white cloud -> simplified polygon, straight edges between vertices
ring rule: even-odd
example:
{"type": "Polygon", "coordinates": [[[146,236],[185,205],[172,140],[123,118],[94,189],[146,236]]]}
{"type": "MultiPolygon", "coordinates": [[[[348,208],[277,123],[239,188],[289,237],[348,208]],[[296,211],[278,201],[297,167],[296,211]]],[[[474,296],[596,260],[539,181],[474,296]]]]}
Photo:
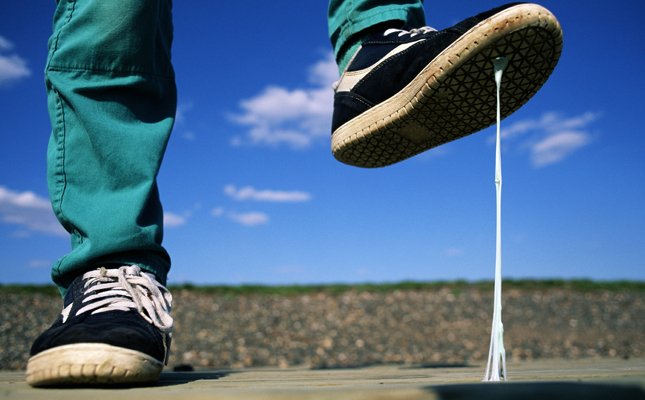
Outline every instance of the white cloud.
{"type": "Polygon", "coordinates": [[[186,120],[186,115],[188,111],[192,110],[193,106],[193,102],[183,102],[179,104],[178,103],[176,110],[175,120],[175,124],[181,124],[185,122],[186,120]]]}
{"type": "Polygon", "coordinates": [[[238,189],[233,185],[227,185],[224,189],[225,194],[236,200],[249,200],[275,202],[305,202],[311,200],[311,195],[308,193],[300,191],[287,191],[265,190],[257,190],[250,186],[238,189]]]}
{"type": "Polygon", "coordinates": [[[584,146],[589,143],[591,139],[590,135],[585,132],[567,131],[554,134],[533,145],[531,149],[533,166],[539,167],[559,162],[579,148],[584,146]]]}
{"type": "Polygon", "coordinates": [[[444,251],[444,255],[447,257],[451,257],[458,256],[462,255],[464,251],[460,248],[456,248],[452,247],[454,248],[449,248],[444,251]]]}
{"type": "Polygon", "coordinates": [[[28,191],[19,193],[0,186],[0,222],[19,225],[32,232],[38,232],[60,236],[68,236],[68,234],[58,222],[52,210],[49,200],[38,196],[32,192],[28,191]]]}
{"type": "Polygon", "coordinates": [[[172,213],[168,212],[164,212],[163,217],[163,219],[164,227],[169,228],[171,228],[181,226],[185,224],[187,220],[187,217],[172,213]]]}
{"type": "MultiPolygon", "coordinates": [[[[542,167],[562,161],[577,150],[591,143],[592,135],[588,129],[589,125],[600,117],[599,113],[588,112],[574,117],[564,117],[561,113],[547,112],[537,119],[527,119],[518,121],[507,127],[502,126],[502,143],[506,146],[508,141],[517,141],[517,148],[521,150],[528,149],[533,166],[542,167]]],[[[495,142],[494,136],[489,139],[490,144],[495,142]]]]}
{"type": "Polygon", "coordinates": [[[186,131],[182,133],[182,137],[186,140],[189,141],[194,141],[196,137],[195,133],[192,131],[186,131]]]}
{"type": "Polygon", "coordinates": [[[420,154],[415,157],[421,161],[429,161],[448,156],[453,153],[452,146],[454,145],[451,143],[447,143],[441,146],[433,148],[420,154]]]}
{"type": "Polygon", "coordinates": [[[225,211],[224,208],[220,207],[219,207],[217,208],[216,208],[211,211],[211,215],[216,216],[214,217],[219,217],[223,215],[225,211]]]}
{"type": "Polygon", "coordinates": [[[329,51],[324,58],[320,60],[309,69],[309,79],[310,83],[319,85],[325,87],[330,86],[339,79],[338,67],[334,57],[333,52],[329,51]]]}
{"type": "Polygon", "coordinates": [[[192,130],[186,127],[187,123],[187,116],[194,107],[194,103],[191,101],[183,101],[178,104],[176,109],[174,131],[176,132],[172,135],[177,135],[187,141],[194,141],[197,137],[196,133],[192,130]]]}
{"type": "Polygon", "coordinates": [[[47,268],[51,267],[53,263],[51,261],[42,259],[33,259],[28,262],[27,267],[30,268],[47,268]]]}
{"type": "Polygon", "coordinates": [[[260,212],[250,212],[242,213],[232,212],[228,212],[222,207],[218,207],[210,211],[211,215],[217,218],[225,216],[230,220],[245,226],[255,226],[264,225],[269,222],[269,218],[267,214],[260,212]]]}
{"type": "MultiPolygon", "coordinates": [[[[31,75],[31,72],[27,66],[26,60],[16,54],[4,54],[0,53],[0,87],[23,78],[31,75]]],[[[0,52],[8,52],[14,49],[13,43],[2,36],[0,36],[0,52]]]]}
{"type": "Polygon", "coordinates": [[[7,39],[0,35],[0,51],[8,51],[13,49],[13,43],[12,43],[7,39]]]}
{"type": "Polygon", "coordinates": [[[237,124],[250,127],[245,138],[235,137],[230,143],[235,146],[244,145],[265,145],[274,146],[286,144],[294,149],[309,147],[316,139],[330,135],[331,119],[333,108],[333,90],[331,86],[334,81],[338,79],[338,70],[331,52],[309,69],[309,81],[313,87],[306,88],[292,89],[276,86],[268,86],[258,96],[240,101],[240,107],[244,112],[240,115],[232,115],[231,120],[237,124]]]}
{"type": "Polygon", "coordinates": [[[265,213],[259,212],[255,212],[239,213],[229,212],[227,215],[230,219],[236,222],[246,226],[255,226],[267,224],[269,221],[269,217],[265,213]]]}

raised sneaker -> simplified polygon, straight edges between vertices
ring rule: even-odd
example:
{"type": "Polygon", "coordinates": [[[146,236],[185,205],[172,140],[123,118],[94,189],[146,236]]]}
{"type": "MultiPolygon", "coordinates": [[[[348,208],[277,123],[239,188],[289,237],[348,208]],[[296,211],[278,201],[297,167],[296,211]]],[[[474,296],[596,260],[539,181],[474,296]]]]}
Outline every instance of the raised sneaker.
{"type": "Polygon", "coordinates": [[[76,278],[65,294],[63,311],[52,326],[37,338],[32,347],[26,370],[26,381],[33,386],[84,386],[137,385],[153,383],[157,380],[167,359],[173,325],[173,320],[170,315],[172,297],[169,291],[157,281],[154,275],[144,272],[137,266],[123,266],[115,269],[99,268],[76,278]]]}
{"type": "Polygon", "coordinates": [[[332,126],[332,152],[339,161],[351,165],[370,168],[388,166],[440,145],[471,134],[494,124],[496,120],[496,88],[494,80],[492,60],[499,56],[508,58],[509,63],[504,73],[501,115],[503,119],[520,108],[541,88],[553,71],[561,54],[563,43],[561,28],[556,18],[545,8],[536,4],[513,3],[476,15],[440,32],[428,27],[417,29],[391,29],[372,35],[360,47],[335,85],[334,110],[332,126]]]}

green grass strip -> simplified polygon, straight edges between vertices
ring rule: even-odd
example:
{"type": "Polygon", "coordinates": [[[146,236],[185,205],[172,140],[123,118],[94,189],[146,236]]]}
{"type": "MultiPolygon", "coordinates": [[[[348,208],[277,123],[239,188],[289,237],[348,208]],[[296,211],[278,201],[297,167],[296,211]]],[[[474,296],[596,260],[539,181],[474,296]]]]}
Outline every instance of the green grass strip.
{"type": "MultiPolygon", "coordinates": [[[[331,295],[337,295],[349,292],[361,292],[384,293],[396,291],[431,291],[445,288],[456,294],[466,290],[475,288],[486,292],[493,291],[494,281],[486,281],[470,282],[463,280],[455,281],[440,281],[432,282],[404,281],[396,283],[327,284],[297,285],[196,285],[188,283],[168,285],[169,290],[174,293],[182,291],[188,291],[193,293],[224,296],[244,296],[257,295],[292,296],[325,293],[331,295]]],[[[566,280],[562,279],[524,279],[516,280],[506,278],[503,282],[503,290],[513,289],[533,291],[541,291],[555,289],[569,290],[579,292],[609,291],[614,292],[645,292],[645,281],[595,281],[587,279],[566,280]]],[[[59,290],[53,285],[24,285],[16,284],[4,285],[0,284],[0,295],[10,294],[19,295],[33,295],[38,294],[50,296],[59,296],[59,290]]]]}

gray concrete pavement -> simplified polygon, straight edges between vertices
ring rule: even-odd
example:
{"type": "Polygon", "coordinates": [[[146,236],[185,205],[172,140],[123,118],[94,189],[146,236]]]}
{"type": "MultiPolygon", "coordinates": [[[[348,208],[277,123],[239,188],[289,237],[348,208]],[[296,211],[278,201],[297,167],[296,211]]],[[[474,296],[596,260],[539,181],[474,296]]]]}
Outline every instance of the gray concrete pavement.
{"type": "Polygon", "coordinates": [[[415,366],[389,365],[358,368],[315,370],[300,368],[279,369],[259,368],[232,370],[181,372],[165,372],[156,386],[145,388],[115,389],[34,389],[25,384],[23,372],[0,372],[0,398],[7,399],[125,399],[246,399],[254,400],[295,399],[371,400],[386,399],[542,399],[553,400],[577,398],[594,399],[645,399],[645,359],[586,359],[582,360],[544,360],[520,363],[508,363],[509,381],[500,383],[481,383],[486,364],[463,366],[415,366]]]}

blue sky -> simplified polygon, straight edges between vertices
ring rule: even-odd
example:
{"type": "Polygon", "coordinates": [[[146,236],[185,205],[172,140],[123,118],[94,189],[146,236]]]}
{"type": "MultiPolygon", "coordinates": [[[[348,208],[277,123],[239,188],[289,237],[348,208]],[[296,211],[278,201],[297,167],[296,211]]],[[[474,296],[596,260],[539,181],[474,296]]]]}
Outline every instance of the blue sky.
{"type": "MultiPolygon", "coordinates": [[[[327,37],[325,1],[285,1],[259,2],[242,0],[233,2],[174,2],[175,39],[173,53],[179,92],[178,117],[158,181],[166,214],[165,244],[173,259],[170,283],[223,284],[258,283],[265,284],[422,281],[465,279],[473,281],[494,278],[495,242],[494,127],[387,168],[367,171],[337,163],[330,153],[331,83],[338,78],[327,37]]],[[[641,18],[645,8],[643,1],[547,1],[542,3],[557,16],[564,30],[564,52],[552,77],[529,103],[503,122],[502,275],[507,278],[589,278],[599,280],[630,279],[645,280],[645,120],[645,107],[641,18]]],[[[55,4],[53,0],[27,5],[23,2],[4,2],[0,21],[0,283],[47,283],[51,264],[69,250],[69,239],[55,221],[48,202],[45,174],[45,152],[50,129],[42,74],[55,4]]],[[[441,29],[500,3],[488,1],[425,2],[428,25],[441,29]]]]}

